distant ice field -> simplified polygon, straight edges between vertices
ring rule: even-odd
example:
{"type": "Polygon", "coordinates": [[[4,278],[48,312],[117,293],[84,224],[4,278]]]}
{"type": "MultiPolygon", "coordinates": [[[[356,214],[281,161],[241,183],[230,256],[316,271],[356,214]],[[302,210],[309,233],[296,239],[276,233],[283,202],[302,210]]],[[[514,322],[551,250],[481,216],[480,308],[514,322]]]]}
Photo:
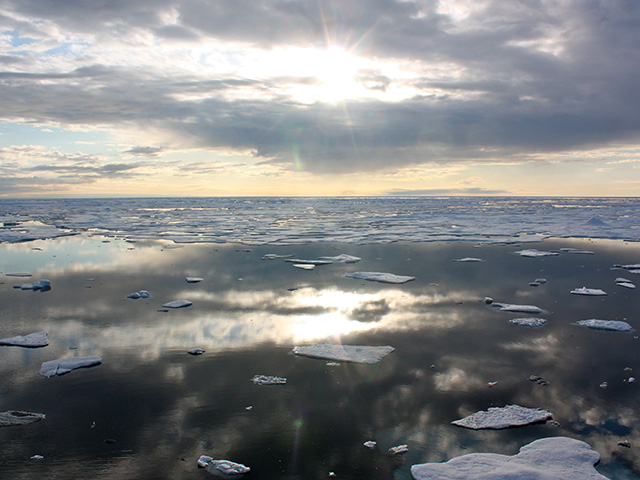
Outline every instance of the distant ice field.
{"type": "Polygon", "coordinates": [[[0,199],[0,242],[11,243],[76,234],[82,232],[119,235],[127,239],[164,239],[180,243],[240,243],[250,245],[292,245],[331,242],[351,244],[381,244],[400,241],[421,242],[454,240],[496,243],[520,243],[540,240],[547,237],[574,237],[640,240],[640,198],[552,198],[530,197],[340,197],[307,198],[287,197],[237,197],[199,198],[82,199],[0,199]]]}

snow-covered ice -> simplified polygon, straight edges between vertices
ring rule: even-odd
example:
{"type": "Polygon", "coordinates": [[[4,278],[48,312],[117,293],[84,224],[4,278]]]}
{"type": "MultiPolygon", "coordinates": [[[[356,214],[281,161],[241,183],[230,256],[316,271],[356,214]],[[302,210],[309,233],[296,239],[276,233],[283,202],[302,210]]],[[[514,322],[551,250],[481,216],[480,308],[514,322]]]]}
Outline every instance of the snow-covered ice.
{"type": "Polygon", "coordinates": [[[529,317],[525,318],[518,318],[510,319],[509,322],[516,325],[521,326],[532,328],[538,328],[543,326],[547,324],[547,320],[540,318],[529,317]]]}
{"type": "Polygon", "coordinates": [[[45,347],[49,344],[46,332],[42,331],[29,334],[25,336],[18,335],[13,337],[8,338],[0,339],[0,346],[17,346],[31,348],[45,347]]]}
{"type": "Polygon", "coordinates": [[[600,456],[586,442],[566,437],[551,437],[539,439],[522,447],[518,453],[512,456],[490,453],[474,453],[456,457],[444,463],[432,463],[416,464],[411,467],[411,474],[415,480],[513,480],[517,479],[538,480],[608,480],[593,467],[599,462],[600,456]]]}
{"type": "Polygon", "coordinates": [[[575,323],[576,325],[586,327],[597,330],[601,330],[623,332],[630,332],[634,330],[632,326],[628,323],[624,321],[607,320],[593,319],[588,319],[586,320],[582,320],[575,323]]]}
{"type": "Polygon", "coordinates": [[[47,377],[66,374],[75,369],[91,367],[102,363],[102,358],[98,356],[88,356],[86,357],[72,357],[49,361],[42,364],[40,371],[40,375],[47,377]]]}
{"type": "Polygon", "coordinates": [[[180,299],[182,300],[176,300],[168,302],[162,305],[165,308],[173,308],[173,309],[189,307],[193,304],[191,301],[180,299]]]}
{"type": "Polygon", "coordinates": [[[354,272],[350,273],[346,273],[344,276],[348,278],[358,279],[362,280],[375,281],[383,283],[397,284],[401,284],[406,283],[410,281],[415,280],[415,277],[409,276],[403,276],[390,273],[376,272],[354,272]]]}
{"type": "Polygon", "coordinates": [[[140,290],[140,291],[132,293],[128,295],[127,294],[127,298],[134,299],[146,298],[150,298],[151,296],[149,292],[145,290],[140,290]]]}
{"type": "Polygon", "coordinates": [[[37,422],[42,420],[45,418],[45,414],[14,410],[9,410],[11,411],[0,412],[0,427],[7,426],[12,426],[25,425],[37,422]]]}
{"type": "Polygon", "coordinates": [[[313,346],[295,346],[292,352],[293,354],[308,357],[358,363],[373,364],[378,362],[387,355],[396,349],[390,346],[365,346],[351,345],[329,344],[318,344],[313,346]]]}
{"type": "Polygon", "coordinates": [[[537,249],[526,249],[524,250],[513,252],[520,255],[520,256],[534,258],[552,256],[556,256],[560,254],[556,252],[545,251],[541,251],[537,249]]]}
{"type": "Polygon", "coordinates": [[[608,294],[603,290],[594,288],[580,287],[581,288],[576,288],[570,291],[571,294],[589,296],[605,296],[608,294]]]}
{"type": "Polygon", "coordinates": [[[185,279],[187,283],[198,283],[204,280],[202,277],[188,276],[185,279]]]}
{"type": "Polygon", "coordinates": [[[508,405],[504,407],[491,407],[485,411],[478,411],[462,419],[456,420],[451,422],[452,424],[472,429],[502,429],[517,426],[521,426],[545,421],[551,418],[552,414],[546,410],[524,407],[517,405],[508,405]]]}
{"type": "Polygon", "coordinates": [[[254,375],[251,380],[254,383],[258,385],[278,385],[287,383],[287,379],[283,377],[274,376],[266,375],[254,375]]]}
{"type": "Polygon", "coordinates": [[[225,475],[236,475],[248,473],[250,468],[242,464],[233,462],[228,460],[216,460],[209,456],[205,455],[201,455],[197,462],[198,467],[203,468],[212,473],[216,473],[216,471],[225,475]]]}

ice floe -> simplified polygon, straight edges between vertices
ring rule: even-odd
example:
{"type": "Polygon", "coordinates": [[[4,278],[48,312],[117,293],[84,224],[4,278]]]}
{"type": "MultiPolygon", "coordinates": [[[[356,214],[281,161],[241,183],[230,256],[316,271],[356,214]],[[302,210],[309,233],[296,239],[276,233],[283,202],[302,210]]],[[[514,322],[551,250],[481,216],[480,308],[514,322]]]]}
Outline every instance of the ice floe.
{"type": "Polygon", "coordinates": [[[390,273],[376,272],[353,272],[351,273],[346,273],[344,276],[348,278],[358,279],[362,280],[375,281],[383,283],[398,284],[402,284],[411,281],[415,280],[415,277],[409,276],[403,276],[390,273]]]}
{"type": "Polygon", "coordinates": [[[359,257],[353,256],[346,254],[341,254],[337,256],[323,256],[319,257],[319,260],[325,260],[329,261],[333,263],[357,263],[362,259],[359,257]]]}
{"type": "Polygon", "coordinates": [[[265,260],[271,260],[288,258],[292,258],[294,254],[284,254],[286,255],[277,254],[269,253],[271,254],[267,254],[263,255],[262,259],[265,260]]]}
{"type": "Polygon", "coordinates": [[[581,288],[576,288],[570,291],[571,294],[589,296],[605,296],[608,294],[603,290],[594,288],[580,287],[581,288]]]}
{"type": "Polygon", "coordinates": [[[132,293],[128,295],[127,294],[127,298],[134,299],[146,298],[150,298],[151,296],[150,292],[149,292],[145,290],[140,290],[140,291],[132,293]]]}
{"type": "Polygon", "coordinates": [[[333,262],[329,260],[311,259],[304,259],[291,258],[284,260],[287,262],[298,264],[311,265],[315,266],[332,264],[333,262]]]}
{"type": "Polygon", "coordinates": [[[45,414],[14,410],[9,410],[11,411],[0,412],[0,427],[7,426],[12,426],[25,425],[37,422],[42,420],[45,418],[45,414]]]}
{"type": "Polygon", "coordinates": [[[593,466],[599,462],[600,456],[586,442],[566,437],[552,437],[539,439],[522,447],[518,453],[512,456],[490,453],[474,453],[456,457],[444,463],[432,463],[416,464],[411,467],[411,474],[415,480],[509,480],[516,479],[539,480],[607,480],[607,478],[598,472],[593,466]]]}
{"type": "Polygon", "coordinates": [[[509,322],[515,325],[527,327],[532,328],[538,328],[543,326],[547,324],[547,320],[546,319],[531,317],[525,318],[518,318],[510,319],[509,322]]]}
{"type": "Polygon", "coordinates": [[[35,348],[44,347],[49,344],[46,332],[42,331],[29,334],[25,336],[20,335],[8,338],[0,339],[0,346],[17,346],[29,348],[35,348]]]}
{"type": "Polygon", "coordinates": [[[463,427],[473,429],[501,429],[543,422],[553,417],[549,411],[533,408],[523,407],[519,405],[508,405],[504,407],[491,407],[485,411],[478,411],[462,419],[456,420],[451,422],[452,424],[463,427]]]}
{"type": "Polygon", "coordinates": [[[469,263],[480,262],[484,262],[484,260],[479,258],[471,257],[466,257],[462,258],[456,259],[451,260],[454,262],[469,263]]]}
{"type": "Polygon", "coordinates": [[[189,307],[193,304],[193,302],[186,300],[180,299],[182,300],[176,300],[168,302],[162,305],[165,308],[173,308],[173,309],[189,307]]]}
{"type": "Polygon", "coordinates": [[[591,329],[600,330],[622,332],[629,332],[634,331],[633,327],[625,321],[604,320],[596,319],[589,319],[576,322],[575,321],[575,325],[586,327],[591,329]]]}
{"type": "Polygon", "coordinates": [[[388,452],[392,455],[403,454],[407,452],[408,452],[408,445],[404,444],[400,445],[389,448],[388,452]]]}
{"type": "Polygon", "coordinates": [[[198,283],[203,281],[204,280],[202,277],[188,276],[185,279],[187,283],[198,283]]]}
{"type": "Polygon", "coordinates": [[[547,312],[541,308],[533,305],[524,305],[514,304],[495,302],[489,297],[485,297],[485,303],[491,308],[500,311],[515,313],[542,314],[547,312]]]}
{"type": "Polygon", "coordinates": [[[378,442],[370,440],[363,443],[364,446],[371,449],[375,448],[378,442]]]}
{"type": "Polygon", "coordinates": [[[24,277],[24,278],[33,276],[32,275],[32,273],[24,272],[14,272],[10,273],[6,273],[5,275],[7,276],[14,277],[24,277]]]}
{"type": "Polygon", "coordinates": [[[622,277],[619,277],[615,279],[615,281],[616,285],[622,287],[630,289],[635,289],[636,285],[631,281],[627,279],[622,277]]]}
{"type": "Polygon", "coordinates": [[[197,462],[198,468],[203,468],[212,473],[221,473],[224,475],[241,475],[249,472],[250,468],[242,464],[233,462],[228,460],[216,460],[209,456],[201,455],[197,462]]]}
{"type": "Polygon", "coordinates": [[[186,353],[188,353],[195,356],[205,353],[205,350],[201,348],[195,348],[190,350],[186,353]]]}
{"type": "Polygon", "coordinates": [[[102,358],[98,356],[88,356],[86,357],[76,357],[66,358],[45,362],[42,364],[39,374],[45,377],[49,377],[63,375],[70,372],[75,369],[91,367],[102,363],[102,358]]]}
{"type": "Polygon", "coordinates": [[[287,379],[283,377],[274,376],[266,375],[254,375],[251,380],[254,383],[258,385],[278,385],[287,383],[287,379]]]}
{"type": "Polygon", "coordinates": [[[305,264],[295,263],[294,262],[293,267],[304,270],[314,270],[316,266],[317,265],[311,264],[305,264]]]}
{"type": "Polygon", "coordinates": [[[617,264],[612,267],[612,269],[616,269],[617,270],[621,269],[626,270],[630,273],[636,274],[640,274],[640,264],[636,263],[638,264],[629,264],[623,265],[617,264]]]}
{"type": "Polygon", "coordinates": [[[36,282],[19,284],[14,285],[13,288],[25,290],[32,290],[36,291],[37,290],[46,291],[51,290],[51,281],[46,279],[42,279],[36,282]]]}
{"type": "Polygon", "coordinates": [[[390,346],[365,346],[351,345],[329,344],[319,344],[312,346],[295,346],[292,353],[296,355],[322,359],[358,363],[373,364],[378,362],[387,355],[396,349],[390,346]]]}
{"type": "Polygon", "coordinates": [[[592,255],[595,253],[592,251],[575,248],[561,248],[560,251],[564,253],[577,254],[583,254],[592,255]]]}
{"type": "Polygon", "coordinates": [[[526,249],[524,250],[513,252],[520,255],[520,256],[534,258],[552,256],[557,256],[560,254],[556,252],[545,251],[541,251],[537,249],[526,249]]]}

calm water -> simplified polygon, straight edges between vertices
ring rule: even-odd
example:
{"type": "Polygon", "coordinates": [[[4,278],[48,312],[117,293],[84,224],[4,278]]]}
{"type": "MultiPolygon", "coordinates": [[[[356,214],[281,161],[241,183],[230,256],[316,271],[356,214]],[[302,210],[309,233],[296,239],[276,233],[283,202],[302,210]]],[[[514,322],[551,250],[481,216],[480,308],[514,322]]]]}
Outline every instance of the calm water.
{"type": "Polygon", "coordinates": [[[195,466],[201,454],[248,464],[251,479],[326,479],[331,471],[341,479],[410,479],[410,465],[473,452],[516,453],[521,446],[541,437],[564,435],[586,441],[603,457],[598,469],[612,479],[640,479],[640,383],[624,382],[631,374],[640,377],[637,334],[595,332],[571,324],[589,318],[626,320],[639,330],[640,292],[615,286],[614,279],[620,275],[640,283],[640,276],[610,269],[613,265],[640,262],[640,244],[613,240],[550,239],[533,245],[537,249],[586,248],[595,255],[566,254],[532,260],[513,253],[528,246],[477,245],[473,242],[394,243],[379,245],[322,244],[291,246],[253,246],[194,244],[173,250],[165,240],[127,243],[123,239],[84,235],[0,246],[0,338],[46,330],[51,344],[45,348],[0,347],[0,411],[17,409],[47,414],[45,420],[31,425],[0,428],[0,478],[203,479],[211,475],[195,466]],[[449,423],[477,410],[511,404],[548,409],[556,422],[496,431],[470,431],[449,423]],[[329,367],[325,361],[291,356],[292,347],[323,342],[366,345],[393,345],[397,350],[375,365],[343,364],[329,367]],[[500,302],[537,305],[549,311],[545,328],[530,329],[509,324],[508,319],[528,316],[494,311],[481,302],[486,295],[500,302]],[[282,260],[261,260],[266,253],[293,254],[300,259],[345,253],[363,258],[358,264],[333,264],[305,272],[282,260]],[[102,355],[103,364],[49,379],[37,374],[42,362],[64,357],[102,355]],[[348,271],[377,271],[416,276],[415,281],[402,285],[389,285],[343,278],[348,271]],[[52,280],[49,292],[21,291],[12,285],[42,278],[52,280]],[[259,386],[249,381],[256,373],[286,377],[287,385],[259,386]],[[569,295],[571,289],[584,286],[607,290],[606,298],[569,295]],[[195,302],[189,308],[160,312],[161,304],[181,297],[195,302]],[[386,449],[403,443],[410,447],[405,455],[389,456],[386,449]],[[153,298],[133,300],[125,296],[144,288],[153,298]],[[551,383],[546,388],[526,380],[534,373],[551,383]],[[461,257],[480,257],[483,263],[452,263],[461,257]],[[33,272],[30,279],[8,277],[6,272],[33,272]],[[196,346],[207,350],[201,357],[185,353],[196,346]],[[202,283],[186,284],[186,275],[204,277],[202,283]],[[549,281],[537,288],[528,284],[538,276],[549,281]],[[369,439],[379,443],[373,451],[361,445],[369,439]],[[616,445],[624,439],[631,441],[631,449],[616,445]],[[45,456],[40,462],[29,458],[36,454],[45,456]]]}

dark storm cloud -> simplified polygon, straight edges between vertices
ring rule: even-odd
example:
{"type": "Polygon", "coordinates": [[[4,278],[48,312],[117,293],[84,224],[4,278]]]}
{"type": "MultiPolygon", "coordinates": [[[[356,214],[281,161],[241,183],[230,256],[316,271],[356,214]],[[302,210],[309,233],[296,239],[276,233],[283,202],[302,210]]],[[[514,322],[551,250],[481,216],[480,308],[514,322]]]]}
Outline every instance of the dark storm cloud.
{"type": "MultiPolygon", "coordinates": [[[[438,1],[369,0],[365,2],[307,1],[119,1],[101,2],[22,0],[5,2],[6,11],[35,22],[16,22],[15,29],[24,29],[23,35],[49,35],[36,20],[46,19],[65,31],[80,35],[89,33],[102,42],[128,41],[135,32],[145,32],[160,39],[193,43],[220,40],[262,47],[325,45],[329,42],[343,43],[361,55],[391,60],[451,65],[452,75],[425,71],[423,77],[408,81],[417,91],[416,96],[399,102],[353,101],[343,105],[300,105],[290,98],[252,99],[226,93],[247,87],[270,92],[281,82],[309,84],[310,78],[218,78],[202,82],[194,78],[173,78],[165,72],[98,64],[65,72],[35,73],[11,70],[5,58],[0,76],[2,118],[80,125],[133,125],[168,130],[195,147],[250,149],[259,158],[317,172],[362,171],[423,163],[483,159],[491,151],[492,160],[530,153],[548,153],[637,141],[640,131],[640,91],[637,87],[640,67],[640,3],[620,0],[598,1],[478,2],[463,20],[437,10],[438,1]],[[178,99],[183,93],[207,93],[205,100],[178,99]]],[[[360,73],[359,79],[372,90],[385,91],[402,81],[372,71],[360,73]]],[[[144,147],[135,147],[129,154],[144,154],[144,147]]],[[[4,29],[9,21],[6,15],[1,20],[4,29]]]]}

